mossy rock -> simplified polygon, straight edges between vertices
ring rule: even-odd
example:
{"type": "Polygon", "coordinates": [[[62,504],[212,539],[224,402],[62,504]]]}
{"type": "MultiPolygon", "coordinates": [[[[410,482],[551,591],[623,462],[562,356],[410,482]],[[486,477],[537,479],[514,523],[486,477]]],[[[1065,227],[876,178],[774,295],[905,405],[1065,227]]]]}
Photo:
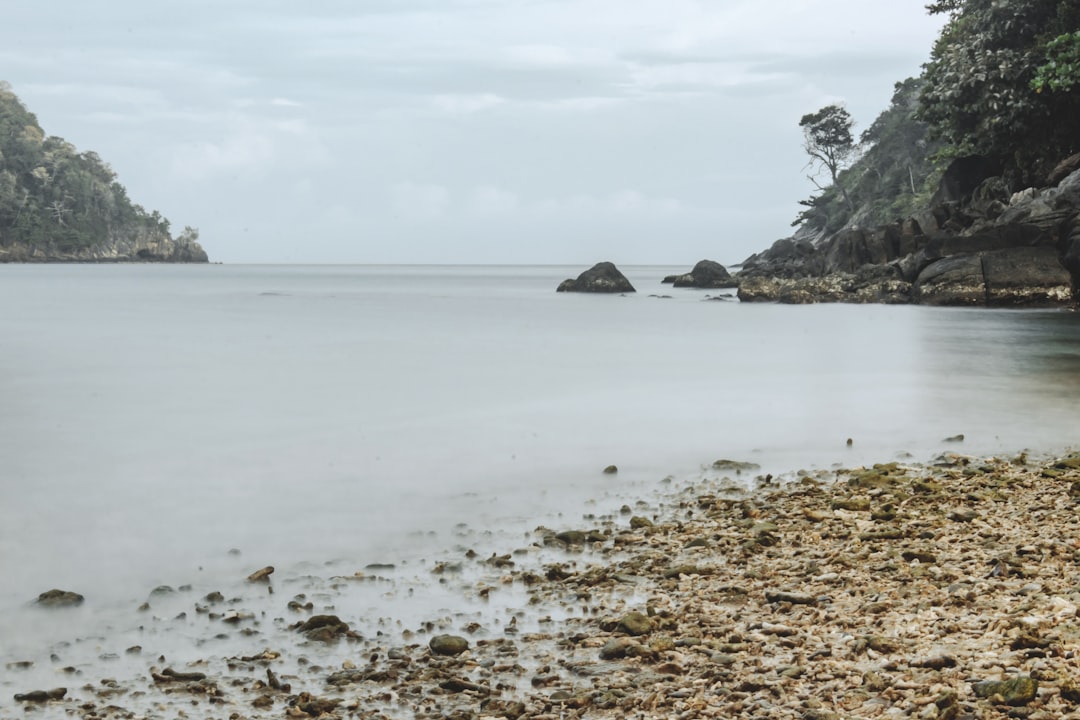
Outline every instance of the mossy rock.
{"type": "Polygon", "coordinates": [[[743,462],[726,459],[722,459],[713,462],[712,466],[713,470],[733,472],[739,474],[744,471],[748,472],[761,469],[759,464],[748,462],[743,462]]]}
{"type": "Polygon", "coordinates": [[[445,634],[432,637],[429,643],[429,647],[432,653],[437,655],[448,656],[459,655],[469,649],[469,643],[464,637],[445,634]]]}
{"type": "Polygon", "coordinates": [[[869,511],[871,508],[869,499],[865,498],[838,498],[831,503],[831,508],[848,511],[861,512],[869,511]]]}
{"type": "Polygon", "coordinates": [[[632,636],[637,636],[646,635],[653,631],[654,625],[652,620],[644,614],[637,612],[630,612],[621,618],[617,625],[617,630],[632,636]]]}
{"type": "Polygon", "coordinates": [[[74,592],[57,589],[54,589],[41,593],[38,597],[35,602],[39,606],[54,608],[61,607],[71,607],[81,605],[84,601],[84,596],[74,592]]]}
{"type": "Polygon", "coordinates": [[[1000,697],[1005,704],[1016,706],[1026,705],[1036,698],[1038,689],[1038,682],[1029,676],[1019,676],[1005,681],[986,681],[975,683],[972,688],[976,696],[982,698],[989,698],[1000,697]]]}

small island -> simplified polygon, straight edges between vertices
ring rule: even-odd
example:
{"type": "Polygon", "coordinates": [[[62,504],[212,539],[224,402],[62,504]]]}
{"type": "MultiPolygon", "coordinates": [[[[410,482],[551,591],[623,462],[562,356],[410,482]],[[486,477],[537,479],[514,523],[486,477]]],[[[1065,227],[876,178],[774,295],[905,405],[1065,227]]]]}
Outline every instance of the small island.
{"type": "Polygon", "coordinates": [[[207,263],[209,258],[198,242],[198,230],[188,226],[173,238],[169,221],[156,211],[149,212],[129,199],[126,189],[117,180],[116,173],[93,151],[80,152],[63,138],[46,135],[33,114],[23,105],[8,83],[0,81],[0,262],[83,262],[122,262],[207,263]]]}

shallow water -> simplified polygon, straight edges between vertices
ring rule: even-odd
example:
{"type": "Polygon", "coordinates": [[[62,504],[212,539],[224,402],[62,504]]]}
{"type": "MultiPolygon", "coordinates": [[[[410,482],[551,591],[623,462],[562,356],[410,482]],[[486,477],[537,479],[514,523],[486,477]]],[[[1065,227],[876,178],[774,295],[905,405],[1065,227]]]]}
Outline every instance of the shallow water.
{"type": "MultiPolygon", "coordinates": [[[[582,508],[610,513],[629,497],[652,492],[662,477],[694,478],[717,457],[751,460],[772,471],[889,459],[906,450],[922,461],[945,449],[977,453],[1062,450],[1080,441],[1080,316],[1070,312],[954,310],[912,307],[744,305],[703,299],[726,291],[676,290],[657,281],[683,268],[629,268],[638,295],[617,297],[554,293],[557,284],[581,267],[0,266],[0,578],[0,663],[41,652],[41,643],[115,622],[159,585],[193,584],[195,593],[230,585],[266,563],[295,570],[332,561],[346,576],[372,562],[430,562],[456,547],[505,544],[537,525],[580,524],[582,508]],[[88,603],[61,626],[25,607],[37,594],[54,586],[82,592],[88,603]],[[963,445],[941,443],[962,432],[963,445]],[[618,476],[599,472],[614,462],[618,476]]],[[[439,603],[372,595],[363,607],[419,618],[439,603]]]]}

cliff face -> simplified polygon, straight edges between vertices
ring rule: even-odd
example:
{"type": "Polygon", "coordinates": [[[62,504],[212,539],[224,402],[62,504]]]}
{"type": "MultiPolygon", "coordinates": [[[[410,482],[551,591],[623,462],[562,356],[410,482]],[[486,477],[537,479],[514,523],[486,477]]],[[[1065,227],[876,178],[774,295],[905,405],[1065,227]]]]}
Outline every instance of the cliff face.
{"type": "Polygon", "coordinates": [[[902,222],[870,228],[849,227],[833,234],[802,231],[745,260],[738,276],[740,299],[745,301],[814,302],[873,302],[1006,307],[1065,305],[1074,302],[1080,282],[1080,168],[1080,155],[1067,159],[1051,177],[1053,183],[1011,194],[1000,176],[985,177],[985,167],[972,176],[969,167],[983,167],[964,158],[948,170],[932,207],[902,222]]]}
{"type": "Polygon", "coordinates": [[[174,239],[160,229],[132,228],[123,228],[110,232],[104,240],[85,247],[70,249],[59,248],[55,243],[31,244],[15,242],[7,246],[0,246],[0,262],[28,262],[32,263],[67,262],[77,263],[118,262],[208,263],[208,255],[197,241],[185,233],[174,239]]]}

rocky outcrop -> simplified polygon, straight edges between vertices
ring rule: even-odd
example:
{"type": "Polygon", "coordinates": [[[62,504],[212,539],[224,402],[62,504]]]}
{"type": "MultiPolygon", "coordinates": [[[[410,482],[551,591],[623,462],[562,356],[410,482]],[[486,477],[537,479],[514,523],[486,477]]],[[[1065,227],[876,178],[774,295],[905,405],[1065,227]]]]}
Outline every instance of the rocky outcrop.
{"type": "Polygon", "coordinates": [[[617,293],[637,292],[624,275],[611,262],[600,262],[574,279],[567,279],[558,286],[557,292],[617,293]]]}
{"type": "Polygon", "coordinates": [[[84,602],[84,596],[75,592],[58,589],[53,589],[41,593],[34,602],[39,606],[51,608],[68,607],[72,607],[80,605],[84,602]]]}
{"type": "Polygon", "coordinates": [[[711,289],[732,288],[739,286],[737,282],[723,265],[714,261],[705,259],[698,262],[689,273],[678,275],[673,275],[665,277],[662,282],[666,284],[673,284],[674,287],[711,289]]]}
{"type": "Polygon", "coordinates": [[[59,263],[114,263],[119,262],[208,263],[208,254],[193,237],[184,234],[174,239],[166,233],[156,229],[141,228],[113,231],[100,242],[88,247],[70,248],[55,244],[29,245],[18,243],[0,247],[0,262],[59,263]]]}
{"type": "Polygon", "coordinates": [[[917,216],[895,224],[868,229],[849,227],[831,235],[815,234],[804,229],[746,260],[738,277],[740,300],[794,303],[827,302],[912,302],[935,305],[1017,307],[1057,306],[1074,302],[1080,281],[1080,168],[1065,176],[1056,186],[1011,193],[1002,177],[987,176],[972,187],[975,178],[989,169],[967,158],[961,170],[947,176],[937,196],[943,201],[917,216]]]}

